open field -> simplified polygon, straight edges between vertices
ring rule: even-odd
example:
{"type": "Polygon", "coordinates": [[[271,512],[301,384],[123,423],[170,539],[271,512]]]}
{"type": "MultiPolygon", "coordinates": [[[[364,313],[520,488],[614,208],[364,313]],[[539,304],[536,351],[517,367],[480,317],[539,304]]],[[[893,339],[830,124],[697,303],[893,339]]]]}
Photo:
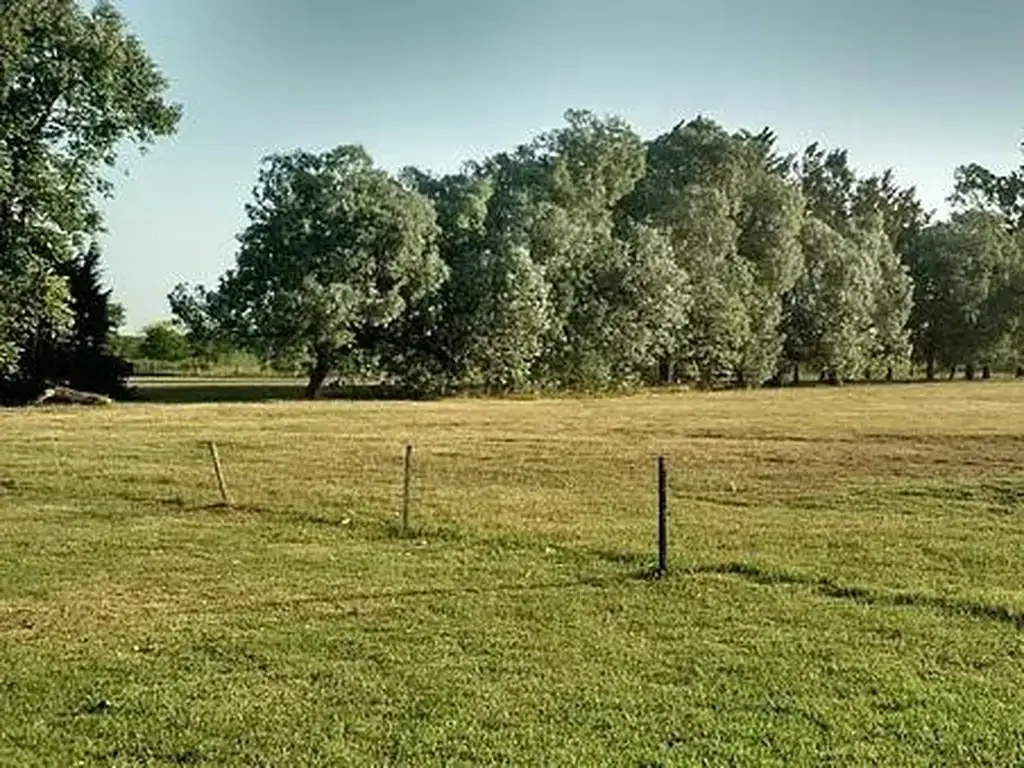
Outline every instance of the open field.
{"type": "Polygon", "coordinates": [[[1015,764],[1024,753],[1024,384],[996,382],[524,402],[135,404],[104,409],[0,411],[0,765],[586,764],[595,765],[786,764],[1015,764]],[[643,578],[654,561],[654,456],[670,460],[672,572],[663,582],[643,578]],[[416,444],[412,538],[397,533],[404,441],[416,444]],[[204,440],[217,439],[236,507],[220,509],[204,440]]]}

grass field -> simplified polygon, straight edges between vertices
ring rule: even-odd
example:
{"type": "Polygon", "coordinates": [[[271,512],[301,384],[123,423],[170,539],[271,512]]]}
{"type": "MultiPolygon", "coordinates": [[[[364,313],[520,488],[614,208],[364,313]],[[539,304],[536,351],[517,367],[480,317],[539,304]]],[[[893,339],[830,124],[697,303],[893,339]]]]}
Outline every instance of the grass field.
{"type": "Polygon", "coordinates": [[[0,411],[0,765],[303,765],[494,764],[567,765],[1020,764],[1024,751],[1024,384],[979,383],[647,396],[596,400],[384,403],[134,404],[94,410],[0,411]],[[665,581],[644,578],[654,561],[654,456],[670,457],[672,569],[665,581]],[[414,536],[399,533],[403,444],[415,443],[414,536]],[[204,440],[217,439],[236,507],[220,509],[204,440]]]}

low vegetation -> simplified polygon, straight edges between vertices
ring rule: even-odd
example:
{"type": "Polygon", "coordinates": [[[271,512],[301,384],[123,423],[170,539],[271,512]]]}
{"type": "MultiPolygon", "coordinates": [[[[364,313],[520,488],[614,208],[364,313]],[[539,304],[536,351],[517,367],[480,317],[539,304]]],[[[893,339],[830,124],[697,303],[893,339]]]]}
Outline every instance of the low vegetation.
{"type": "Polygon", "coordinates": [[[573,400],[452,400],[436,403],[130,404],[95,410],[34,409],[0,412],[0,750],[0,763],[13,765],[318,764],[515,764],[666,765],[749,763],[1014,764],[1024,759],[1023,593],[1021,586],[1024,389],[1012,381],[573,400]],[[654,562],[654,456],[670,458],[672,570],[662,582],[645,577],[654,562]],[[414,443],[413,533],[399,531],[403,445],[414,443]],[[217,440],[235,507],[221,508],[205,445],[217,440]]]}

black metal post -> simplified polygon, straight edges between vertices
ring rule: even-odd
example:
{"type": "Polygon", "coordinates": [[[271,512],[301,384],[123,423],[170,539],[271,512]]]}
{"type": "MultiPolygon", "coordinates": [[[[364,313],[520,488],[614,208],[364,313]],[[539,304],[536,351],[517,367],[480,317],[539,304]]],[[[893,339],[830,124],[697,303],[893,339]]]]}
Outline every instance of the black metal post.
{"type": "Polygon", "coordinates": [[[666,576],[668,567],[667,492],[667,481],[666,464],[664,456],[659,456],[657,461],[658,483],[658,576],[666,576]]]}
{"type": "Polygon", "coordinates": [[[404,472],[404,487],[402,517],[402,530],[403,534],[408,534],[409,526],[409,516],[411,500],[411,470],[413,447],[411,444],[407,444],[405,449],[404,472]]]}

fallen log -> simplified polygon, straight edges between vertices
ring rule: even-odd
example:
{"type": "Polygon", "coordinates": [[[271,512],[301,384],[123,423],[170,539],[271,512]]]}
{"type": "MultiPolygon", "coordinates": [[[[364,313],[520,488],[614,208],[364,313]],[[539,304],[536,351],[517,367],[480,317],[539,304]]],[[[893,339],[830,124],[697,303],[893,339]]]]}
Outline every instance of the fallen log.
{"type": "Polygon", "coordinates": [[[100,394],[79,391],[68,387],[60,386],[47,389],[34,401],[35,405],[43,406],[52,405],[77,405],[96,406],[109,405],[113,402],[110,397],[100,394]]]}

